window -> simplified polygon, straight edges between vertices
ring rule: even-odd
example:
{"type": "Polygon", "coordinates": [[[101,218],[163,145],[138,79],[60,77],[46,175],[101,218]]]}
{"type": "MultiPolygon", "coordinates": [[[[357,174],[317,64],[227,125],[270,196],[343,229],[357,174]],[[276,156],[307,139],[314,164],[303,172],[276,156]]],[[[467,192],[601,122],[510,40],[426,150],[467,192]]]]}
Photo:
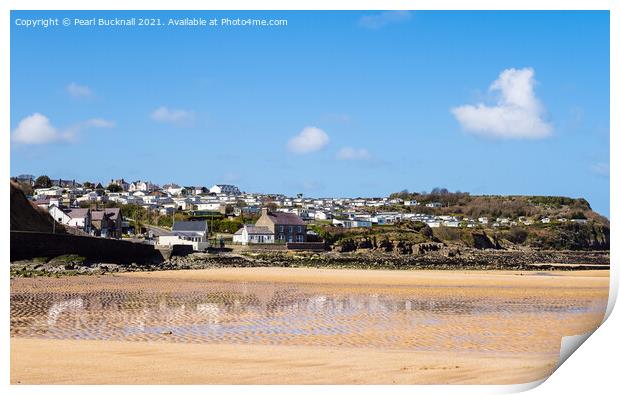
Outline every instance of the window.
{"type": "Polygon", "coordinates": [[[298,239],[295,241],[302,243],[304,242],[304,236],[300,234],[301,235],[297,235],[296,239],[298,239]]]}
{"type": "Polygon", "coordinates": [[[299,225],[297,227],[297,233],[302,233],[302,227],[303,226],[299,225]]]}
{"type": "Polygon", "coordinates": [[[293,226],[288,226],[288,233],[293,233],[293,226]]]}

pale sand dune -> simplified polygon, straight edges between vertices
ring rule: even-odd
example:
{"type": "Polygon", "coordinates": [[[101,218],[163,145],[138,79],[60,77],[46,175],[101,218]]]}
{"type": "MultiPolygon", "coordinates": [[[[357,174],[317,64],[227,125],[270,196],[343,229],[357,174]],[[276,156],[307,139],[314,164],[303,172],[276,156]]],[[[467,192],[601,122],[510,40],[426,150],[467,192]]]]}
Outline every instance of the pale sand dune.
{"type": "Polygon", "coordinates": [[[288,346],[153,343],[73,340],[52,340],[11,338],[11,384],[291,384],[430,384],[434,383],[503,384],[530,382],[549,376],[555,365],[558,356],[550,355],[507,356],[470,353],[427,352],[288,346]]]}

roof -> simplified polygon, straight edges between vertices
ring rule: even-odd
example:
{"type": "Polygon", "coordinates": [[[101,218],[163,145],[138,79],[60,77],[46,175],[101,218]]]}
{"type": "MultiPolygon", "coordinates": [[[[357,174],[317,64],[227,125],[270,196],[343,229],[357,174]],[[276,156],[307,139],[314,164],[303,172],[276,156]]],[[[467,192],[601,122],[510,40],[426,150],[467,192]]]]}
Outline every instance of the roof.
{"type": "Polygon", "coordinates": [[[104,214],[104,212],[102,211],[97,211],[93,210],[91,214],[91,220],[95,221],[99,220],[103,220],[104,214]]]}
{"type": "Polygon", "coordinates": [[[246,227],[248,234],[266,234],[273,235],[273,233],[268,227],[264,226],[254,226],[248,225],[246,227]]]}
{"type": "Polygon", "coordinates": [[[181,232],[185,231],[196,232],[207,232],[207,221],[177,221],[173,224],[172,231],[175,232],[181,232]]]}
{"type": "Polygon", "coordinates": [[[90,210],[91,209],[87,209],[77,208],[76,209],[72,209],[68,210],[65,212],[69,217],[74,218],[85,218],[88,214],[90,210]]]}
{"type": "Polygon", "coordinates": [[[277,225],[305,225],[304,221],[297,215],[293,213],[275,212],[269,212],[267,215],[272,222],[277,225]]]}
{"type": "Polygon", "coordinates": [[[110,219],[115,220],[118,218],[121,213],[120,208],[105,208],[104,211],[106,214],[110,215],[110,219]]]}

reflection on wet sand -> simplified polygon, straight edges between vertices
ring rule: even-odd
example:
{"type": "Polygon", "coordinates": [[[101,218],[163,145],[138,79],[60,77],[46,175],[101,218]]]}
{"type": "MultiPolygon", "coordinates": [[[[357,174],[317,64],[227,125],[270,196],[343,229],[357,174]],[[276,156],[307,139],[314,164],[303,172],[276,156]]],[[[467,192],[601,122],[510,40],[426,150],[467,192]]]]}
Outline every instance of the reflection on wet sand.
{"type": "Polygon", "coordinates": [[[581,333],[593,328],[601,321],[606,305],[606,296],[589,290],[525,291],[518,297],[514,298],[514,290],[490,289],[478,289],[474,292],[457,287],[384,286],[350,285],[346,287],[324,284],[194,281],[107,277],[92,287],[80,286],[80,281],[88,283],[90,279],[47,279],[36,283],[23,278],[12,283],[11,304],[11,336],[62,339],[85,339],[172,342],[334,346],[388,348],[422,351],[472,351],[557,353],[562,335],[581,333]]]}

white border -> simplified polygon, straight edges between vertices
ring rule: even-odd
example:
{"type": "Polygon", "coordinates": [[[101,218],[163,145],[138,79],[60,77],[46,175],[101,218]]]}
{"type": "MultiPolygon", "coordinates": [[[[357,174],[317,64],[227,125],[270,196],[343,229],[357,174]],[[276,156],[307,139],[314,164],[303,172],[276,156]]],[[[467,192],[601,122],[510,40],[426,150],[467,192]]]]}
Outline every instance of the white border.
{"type": "MultiPolygon", "coordinates": [[[[619,79],[618,42],[620,35],[617,1],[607,0],[494,0],[469,0],[370,1],[366,0],[356,1],[354,6],[325,0],[291,2],[287,1],[264,0],[259,2],[237,1],[204,2],[184,0],[167,1],[155,0],[141,4],[129,3],[125,0],[91,1],[61,0],[53,1],[4,0],[0,4],[1,13],[0,70],[0,119],[5,134],[0,141],[1,152],[5,158],[2,167],[2,177],[7,181],[10,175],[10,146],[9,141],[10,117],[10,10],[137,10],[141,9],[166,10],[336,10],[344,9],[355,10],[391,9],[398,10],[468,10],[580,10],[584,9],[611,10],[611,52],[610,109],[618,108],[619,79]]],[[[570,359],[548,379],[548,383],[535,389],[536,393],[582,393],[586,391],[597,393],[613,393],[618,387],[616,378],[619,344],[620,325],[616,312],[612,320],[608,320],[577,352],[576,356],[570,359]]],[[[30,393],[37,389],[57,393],[83,393],[86,387],[76,386],[9,386],[9,278],[8,273],[9,251],[8,183],[0,183],[0,199],[2,210],[2,261],[7,265],[0,279],[4,293],[0,305],[3,318],[2,357],[1,373],[3,388],[17,394],[30,393]]],[[[339,392],[363,392],[387,391],[395,393],[469,393],[473,394],[518,392],[536,387],[539,383],[509,386],[382,386],[364,387],[342,386],[255,386],[249,390],[261,393],[307,393],[320,391],[339,392]]],[[[610,128],[610,166],[611,198],[610,214],[612,229],[616,228],[615,213],[620,213],[620,195],[616,169],[620,169],[618,153],[618,118],[612,110],[610,128]]],[[[240,390],[240,386],[221,386],[215,387],[191,386],[178,387],[112,386],[103,387],[89,386],[86,391],[97,393],[106,393],[110,391],[164,393],[180,391],[197,394],[215,390],[222,393],[232,393],[240,390]]],[[[618,294],[618,271],[615,267],[615,254],[612,254],[611,286],[607,317],[610,313],[618,294]]],[[[612,251],[618,250],[619,242],[612,231],[611,239],[612,251]]]]}

